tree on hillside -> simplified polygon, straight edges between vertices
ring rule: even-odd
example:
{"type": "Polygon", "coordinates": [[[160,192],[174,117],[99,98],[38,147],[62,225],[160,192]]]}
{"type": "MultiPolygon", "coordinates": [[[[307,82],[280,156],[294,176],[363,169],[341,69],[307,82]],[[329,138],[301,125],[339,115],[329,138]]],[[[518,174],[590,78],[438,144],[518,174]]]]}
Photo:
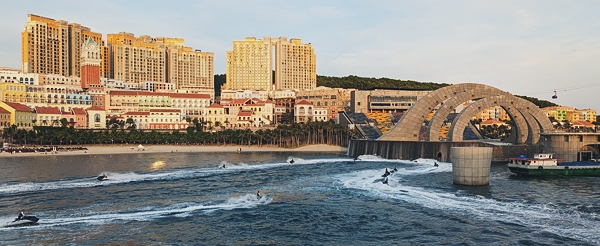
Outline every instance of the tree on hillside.
{"type": "Polygon", "coordinates": [[[543,108],[553,106],[558,106],[558,105],[551,102],[550,101],[542,100],[535,98],[526,96],[514,95],[516,96],[523,99],[527,100],[531,102],[537,106],[541,108],[543,108]]]}
{"type": "Polygon", "coordinates": [[[214,82],[215,96],[220,96],[221,94],[221,86],[226,83],[226,75],[224,74],[215,74],[214,77],[214,82]]]}
{"type": "Polygon", "coordinates": [[[450,85],[443,83],[421,82],[407,80],[401,80],[382,77],[383,78],[374,78],[360,77],[353,75],[343,77],[323,76],[317,75],[317,86],[323,86],[335,88],[352,88],[362,90],[369,90],[375,88],[405,89],[434,90],[450,85]]]}

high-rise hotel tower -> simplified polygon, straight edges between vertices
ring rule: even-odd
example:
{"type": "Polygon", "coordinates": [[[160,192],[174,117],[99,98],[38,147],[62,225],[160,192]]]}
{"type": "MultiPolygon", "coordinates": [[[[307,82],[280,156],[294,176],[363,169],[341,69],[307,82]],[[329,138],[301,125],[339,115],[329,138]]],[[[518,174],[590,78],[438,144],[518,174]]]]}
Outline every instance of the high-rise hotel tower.
{"type": "Polygon", "coordinates": [[[118,80],[137,83],[142,82],[163,82],[175,84],[178,89],[214,89],[214,54],[210,52],[204,52],[184,46],[184,40],[180,38],[172,38],[158,37],[154,38],[144,35],[137,37],[130,33],[120,32],[119,34],[107,34],[107,41],[110,51],[110,59],[112,67],[110,73],[110,77],[118,80]]]}
{"type": "MultiPolygon", "coordinates": [[[[90,37],[99,45],[103,45],[102,34],[93,32],[87,27],[61,20],[56,20],[40,16],[29,14],[27,23],[22,34],[22,70],[26,73],[56,74],[66,76],[71,76],[80,77],[80,70],[81,44],[90,37]]],[[[105,65],[100,72],[104,72],[105,65]]],[[[106,51],[101,48],[101,52],[106,51]]]]}
{"type": "Polygon", "coordinates": [[[284,90],[288,89],[293,90],[314,89],[316,86],[316,56],[313,48],[311,44],[302,44],[300,39],[293,38],[288,41],[286,37],[274,38],[266,36],[262,40],[258,40],[254,37],[248,37],[244,40],[237,40],[233,41],[233,50],[226,53],[226,82],[222,88],[226,90],[264,90],[268,91],[273,90],[284,90]]]}

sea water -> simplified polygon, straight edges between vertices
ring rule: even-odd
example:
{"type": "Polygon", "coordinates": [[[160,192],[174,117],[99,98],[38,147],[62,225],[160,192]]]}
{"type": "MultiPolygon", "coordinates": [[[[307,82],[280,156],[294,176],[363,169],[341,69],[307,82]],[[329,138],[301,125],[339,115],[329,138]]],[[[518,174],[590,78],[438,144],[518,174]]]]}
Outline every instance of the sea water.
{"type": "Polygon", "coordinates": [[[177,152],[110,155],[84,155],[80,156],[48,155],[0,158],[0,226],[13,220],[21,210],[40,219],[37,225],[12,228],[0,227],[0,245],[100,245],[104,244],[155,245],[445,245],[600,245],[600,190],[598,177],[573,177],[527,178],[512,176],[505,164],[492,164],[489,186],[473,187],[452,185],[452,164],[439,162],[439,167],[433,167],[434,160],[387,160],[374,156],[363,156],[357,161],[343,154],[294,152],[183,153],[177,152]],[[382,175],[386,169],[397,169],[389,178],[389,185],[384,185],[382,175]],[[110,180],[98,181],[96,177],[105,173],[110,180]]]}

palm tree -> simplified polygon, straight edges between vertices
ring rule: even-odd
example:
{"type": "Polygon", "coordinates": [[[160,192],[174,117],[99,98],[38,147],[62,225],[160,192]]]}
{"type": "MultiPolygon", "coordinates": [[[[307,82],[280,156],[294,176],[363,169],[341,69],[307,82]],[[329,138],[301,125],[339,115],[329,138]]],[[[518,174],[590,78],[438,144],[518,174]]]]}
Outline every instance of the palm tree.
{"type": "Polygon", "coordinates": [[[69,121],[65,118],[61,118],[60,121],[61,127],[65,128],[69,123],[69,121]]]}

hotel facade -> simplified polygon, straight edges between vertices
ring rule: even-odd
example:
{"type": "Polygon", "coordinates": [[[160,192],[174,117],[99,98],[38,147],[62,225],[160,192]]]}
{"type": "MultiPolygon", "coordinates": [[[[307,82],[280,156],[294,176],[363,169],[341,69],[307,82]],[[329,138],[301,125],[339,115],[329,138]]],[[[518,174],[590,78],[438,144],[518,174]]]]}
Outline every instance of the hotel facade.
{"type": "Polygon", "coordinates": [[[316,88],[316,56],[313,48],[311,44],[302,44],[301,39],[293,38],[289,40],[285,37],[273,38],[266,36],[262,40],[252,37],[248,37],[243,40],[234,40],[232,46],[232,50],[226,52],[226,82],[223,86],[223,90],[262,90],[266,91],[279,90],[310,90],[316,88]]]}

